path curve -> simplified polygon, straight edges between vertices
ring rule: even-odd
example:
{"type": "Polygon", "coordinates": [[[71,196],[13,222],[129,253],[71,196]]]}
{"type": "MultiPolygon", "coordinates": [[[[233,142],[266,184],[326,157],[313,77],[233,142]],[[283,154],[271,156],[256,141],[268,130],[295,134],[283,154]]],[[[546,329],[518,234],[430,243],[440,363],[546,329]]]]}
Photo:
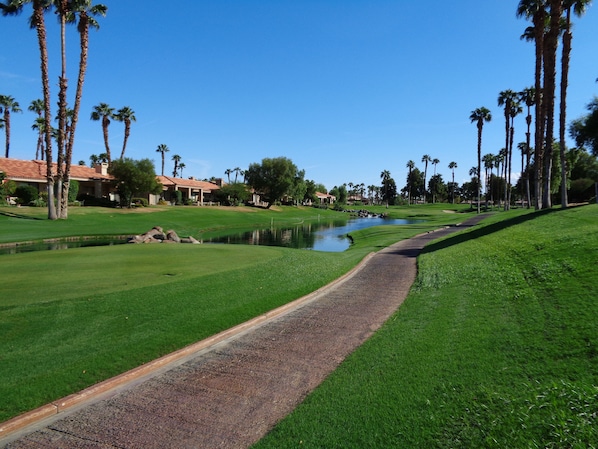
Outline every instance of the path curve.
{"type": "Polygon", "coordinates": [[[303,302],[283,315],[240,332],[237,337],[226,339],[195,355],[184,363],[167,369],[163,367],[150,379],[133,381],[122,387],[96,397],[92,397],[65,413],[38,420],[0,441],[7,448],[83,448],[96,449],[119,448],[246,448],[260,439],[279,421],[288,414],[352,352],[373,334],[403,302],[416,276],[416,258],[425,245],[435,239],[478,223],[484,216],[475,216],[458,226],[445,228],[401,241],[378,252],[350,276],[317,296],[316,300],[303,302]]]}

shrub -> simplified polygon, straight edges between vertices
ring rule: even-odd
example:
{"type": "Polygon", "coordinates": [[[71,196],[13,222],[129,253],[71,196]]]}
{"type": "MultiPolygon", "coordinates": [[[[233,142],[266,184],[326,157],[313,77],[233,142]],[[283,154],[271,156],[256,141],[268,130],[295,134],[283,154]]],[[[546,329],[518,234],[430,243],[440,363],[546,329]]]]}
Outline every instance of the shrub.
{"type": "Polygon", "coordinates": [[[176,205],[181,205],[182,203],[182,192],[178,190],[174,192],[175,202],[176,205]]]}
{"type": "Polygon", "coordinates": [[[149,205],[149,201],[145,198],[133,198],[131,202],[137,206],[146,207],[150,206],[149,205]]]}
{"type": "Polygon", "coordinates": [[[69,187],[68,200],[69,203],[72,203],[76,201],[79,190],[79,182],[76,180],[71,179],[69,183],[69,187]]]}
{"type": "Polygon", "coordinates": [[[34,200],[38,199],[39,195],[38,189],[32,186],[28,185],[21,185],[16,188],[15,192],[15,196],[17,196],[19,204],[23,204],[27,205],[31,204],[34,200]]]}

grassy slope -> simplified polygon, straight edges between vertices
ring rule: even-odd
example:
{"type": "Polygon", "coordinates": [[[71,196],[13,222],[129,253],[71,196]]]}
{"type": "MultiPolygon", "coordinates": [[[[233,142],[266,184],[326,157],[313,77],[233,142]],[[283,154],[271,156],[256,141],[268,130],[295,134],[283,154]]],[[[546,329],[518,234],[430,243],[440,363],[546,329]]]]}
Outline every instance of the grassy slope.
{"type": "MultiPolygon", "coordinates": [[[[444,213],[437,207],[426,211],[428,222],[409,226],[385,226],[356,233],[356,245],[344,254],[237,245],[128,245],[0,256],[0,268],[4,274],[0,299],[0,421],[78,390],[237,324],[319,288],[347,271],[369,252],[428,229],[460,221],[464,217],[444,213]]],[[[0,240],[19,241],[76,235],[125,234],[145,231],[155,225],[174,229],[181,235],[200,233],[207,229],[237,228],[293,222],[340,214],[305,208],[286,208],[271,211],[243,208],[154,208],[132,211],[92,208],[72,208],[69,220],[53,222],[43,219],[44,210],[25,208],[4,208],[0,212],[21,214],[22,218],[0,215],[0,240]]],[[[401,216],[413,214],[413,210],[401,208],[390,211],[401,216]]]]}
{"type": "Polygon", "coordinates": [[[515,216],[503,223],[506,213],[496,217],[485,226],[431,245],[419,259],[420,269],[418,279],[406,302],[378,333],[351,356],[293,413],[256,447],[356,448],[391,447],[581,447],[594,447],[598,437],[598,288],[595,283],[598,278],[598,208],[594,205],[563,211],[515,216]]]}

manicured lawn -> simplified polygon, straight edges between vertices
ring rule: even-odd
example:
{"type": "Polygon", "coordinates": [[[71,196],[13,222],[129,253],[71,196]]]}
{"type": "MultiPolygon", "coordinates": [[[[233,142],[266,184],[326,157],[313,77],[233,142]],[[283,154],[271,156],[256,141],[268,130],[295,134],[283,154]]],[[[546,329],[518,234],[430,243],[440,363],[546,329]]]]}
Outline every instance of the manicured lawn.
{"type": "Polygon", "coordinates": [[[255,447],[260,448],[300,447],[313,448],[379,448],[398,447],[421,448],[537,448],[594,448],[598,439],[598,304],[598,206],[592,205],[579,208],[527,214],[517,211],[495,215],[473,230],[431,244],[420,257],[418,278],[407,300],[383,328],[353,354],[296,410],[255,447]]]}
{"type": "MultiPolygon", "coordinates": [[[[67,395],[233,326],[315,290],[348,271],[370,252],[429,229],[464,220],[466,216],[433,211],[428,222],[407,226],[384,226],[355,233],[355,246],[342,254],[279,248],[236,245],[126,245],[19,254],[0,256],[0,268],[4,276],[0,303],[0,421],[67,395]]],[[[205,208],[179,207],[128,211],[94,208],[72,208],[68,221],[47,221],[43,210],[28,208],[0,208],[0,234],[2,241],[21,241],[78,235],[110,235],[143,232],[155,225],[174,229],[181,235],[198,235],[207,230],[243,229],[280,223],[293,223],[326,217],[338,217],[339,213],[308,208],[283,208],[271,211],[245,208],[205,208]]]]}

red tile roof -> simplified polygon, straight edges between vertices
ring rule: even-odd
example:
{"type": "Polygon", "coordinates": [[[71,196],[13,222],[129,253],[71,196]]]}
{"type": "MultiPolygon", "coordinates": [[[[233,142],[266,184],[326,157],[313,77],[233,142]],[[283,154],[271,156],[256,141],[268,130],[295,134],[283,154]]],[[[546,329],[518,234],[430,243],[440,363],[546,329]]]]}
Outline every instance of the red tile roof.
{"type": "Polygon", "coordinates": [[[209,182],[192,179],[174,178],[175,177],[161,176],[156,176],[160,182],[166,187],[170,186],[174,186],[186,188],[190,188],[199,190],[200,189],[205,192],[209,192],[213,190],[217,190],[220,188],[216,184],[209,182]]]}
{"type": "MultiPolygon", "coordinates": [[[[46,162],[38,160],[27,161],[8,158],[0,158],[0,171],[4,172],[8,178],[17,181],[25,181],[46,182],[46,162]]],[[[101,179],[108,180],[113,178],[109,175],[104,175],[97,173],[95,169],[85,166],[71,165],[71,178],[79,180],[101,179]]],[[[53,165],[53,173],[56,173],[56,162],[53,165]]]]}

